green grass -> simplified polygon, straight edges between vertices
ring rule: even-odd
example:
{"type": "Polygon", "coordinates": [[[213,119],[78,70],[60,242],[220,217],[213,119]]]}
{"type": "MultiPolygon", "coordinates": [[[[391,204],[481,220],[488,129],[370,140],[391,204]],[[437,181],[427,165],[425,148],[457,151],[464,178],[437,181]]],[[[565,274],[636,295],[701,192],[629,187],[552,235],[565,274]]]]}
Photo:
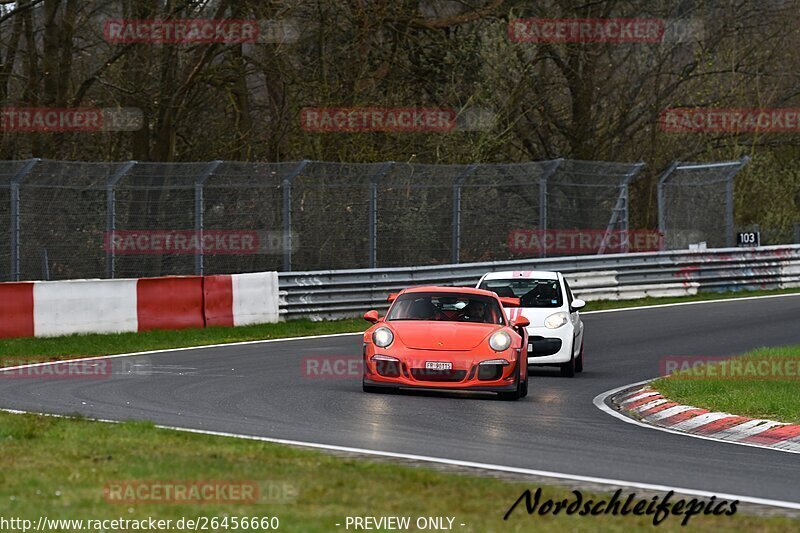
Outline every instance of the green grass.
{"type": "Polygon", "coordinates": [[[708,369],[702,369],[693,375],[677,373],[653,382],[652,386],[672,400],[684,404],[756,418],[762,418],[800,424],[800,345],[775,348],[761,348],[745,354],[738,358],[739,370],[735,379],[719,377],[724,370],[728,377],[731,373],[731,362],[708,363],[717,371],[714,377],[703,377],[709,374],[708,369]],[[772,361],[793,377],[772,376],[772,361]],[[757,365],[762,361],[770,362],[770,369],[762,376],[757,365]],[[741,375],[749,370],[749,375],[741,375]]]}
{"type": "Polygon", "coordinates": [[[138,333],[72,335],[59,337],[0,339],[0,367],[15,364],[22,358],[33,360],[52,360],[194,346],[256,340],[363,331],[368,324],[362,319],[349,319],[333,321],[313,321],[301,319],[277,323],[235,327],[212,327],[200,329],[196,328],[179,330],[156,330],[138,333]]]}
{"type": "MultiPolygon", "coordinates": [[[[623,531],[652,528],[650,517],[620,516],[527,516],[522,505],[506,523],[501,517],[526,488],[535,491],[537,485],[352,458],[337,457],[317,452],[267,443],[162,430],[144,422],[108,424],[83,420],[0,413],[0,516],[36,519],[42,515],[52,518],[96,519],[157,517],[175,519],[200,516],[279,516],[282,531],[346,531],[335,526],[349,516],[455,516],[457,532],[594,530],[623,531]],[[261,494],[256,503],[165,504],[140,502],[120,504],[106,502],[103,490],[106,484],[114,482],[220,480],[257,483],[261,494]],[[269,487],[283,489],[282,498],[270,499],[269,487]]],[[[799,521],[784,517],[758,517],[739,514],[732,517],[694,516],[688,524],[701,530],[782,531],[797,530],[799,521]]],[[[555,499],[572,498],[568,488],[543,486],[543,497],[555,499]]],[[[658,529],[665,531],[685,531],[677,517],[667,518],[658,529]]],[[[610,496],[584,493],[591,498],[610,496]]]]}
{"type": "MultiPolygon", "coordinates": [[[[75,335],[47,338],[0,339],[0,366],[7,366],[24,362],[54,360],[132,352],[244,341],[336,333],[358,332],[367,329],[368,323],[359,318],[329,321],[292,320],[275,324],[267,324],[239,327],[214,327],[202,329],[160,330],[140,333],[75,335]]],[[[587,302],[586,311],[666,304],[672,303],[753,296],[798,293],[799,289],[792,290],[715,293],[705,293],[686,297],[664,298],[647,298],[623,301],[601,301],[587,302]]]]}
{"type": "MultiPolygon", "coordinates": [[[[331,531],[348,516],[455,516],[458,523],[468,524],[461,531],[593,530],[626,531],[652,527],[649,517],[528,516],[521,507],[507,523],[501,517],[523,490],[537,486],[471,475],[455,474],[358,459],[341,458],[310,451],[265,443],[160,430],[147,423],[104,424],[84,420],[0,413],[0,516],[36,519],[40,515],[56,518],[141,518],[149,516],[177,519],[183,516],[279,516],[283,531],[331,531]],[[110,504],[103,497],[103,487],[111,481],[231,480],[256,482],[266,495],[270,487],[288,487],[295,496],[287,502],[260,501],[256,504],[110,504]]],[[[236,328],[214,328],[112,335],[79,335],[56,338],[0,339],[1,364],[20,362],[19,358],[56,359],[283,337],[362,331],[368,324],[359,318],[315,323],[305,320],[236,328]]],[[[740,514],[734,517],[693,517],[689,525],[702,530],[784,531],[798,529],[798,522],[784,517],[754,517],[740,514]]],[[[705,294],[699,297],[589,303],[589,310],[723,297],[705,294]]],[[[797,390],[794,382],[784,385],[795,392],[792,398],[780,392],[771,403],[798,418],[797,390]]],[[[568,488],[542,486],[545,499],[572,498],[568,488]]],[[[665,531],[682,530],[679,518],[669,518],[658,528],[665,531]]],[[[749,394],[765,398],[765,391],[749,394]]],[[[610,495],[586,495],[596,498],[610,495]]]]}
{"type": "MultiPolygon", "coordinates": [[[[654,306],[675,303],[724,299],[733,299],[747,297],[763,296],[800,293],[800,289],[793,289],[767,290],[743,291],[715,292],[705,292],[690,296],[672,297],[649,297],[631,300],[607,301],[596,301],[588,302],[584,310],[588,311],[645,306],[654,306]]],[[[576,293],[579,297],[577,290],[576,293]]]]}

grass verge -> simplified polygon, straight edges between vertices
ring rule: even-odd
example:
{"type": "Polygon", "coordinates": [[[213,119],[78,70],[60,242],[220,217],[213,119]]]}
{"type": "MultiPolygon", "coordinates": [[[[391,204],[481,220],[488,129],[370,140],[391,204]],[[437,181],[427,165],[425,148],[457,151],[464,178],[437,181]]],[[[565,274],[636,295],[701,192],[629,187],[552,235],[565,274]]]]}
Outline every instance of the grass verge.
{"type": "Polygon", "coordinates": [[[138,333],[72,335],[57,337],[0,339],[0,366],[16,365],[21,357],[32,361],[39,360],[52,360],[153,350],[269,339],[363,331],[367,324],[363,319],[350,319],[331,321],[315,321],[301,319],[277,323],[235,327],[216,327],[175,330],[156,330],[138,333]]]}
{"type": "Polygon", "coordinates": [[[696,369],[679,372],[653,382],[652,386],[670,399],[683,404],[755,418],[762,418],[791,423],[800,423],[800,349],[800,345],[772,348],[761,348],[730,360],[699,365],[696,369]]]}
{"type": "MultiPolygon", "coordinates": [[[[48,338],[34,338],[0,339],[0,366],[19,364],[21,358],[26,362],[32,362],[153,350],[247,341],[323,334],[357,332],[365,330],[368,324],[360,318],[328,321],[292,320],[275,324],[267,324],[238,327],[214,327],[202,329],[161,330],[138,333],[74,335],[48,338]]],[[[623,301],[596,301],[587,303],[586,311],[642,306],[651,306],[673,303],[753,296],[800,293],[799,289],[774,291],[758,291],[723,293],[705,293],[687,297],[665,298],[647,298],[623,301]]]]}
{"type": "Polygon", "coordinates": [[[705,292],[690,296],[672,297],[648,297],[634,300],[598,301],[588,302],[585,311],[625,308],[629,307],[654,306],[675,303],[729,299],[733,299],[750,297],[800,293],[800,289],[765,290],[718,292],[705,292]]]}
{"type": "MultiPolygon", "coordinates": [[[[275,444],[161,430],[142,422],[114,424],[31,415],[0,414],[0,516],[25,518],[35,521],[44,514],[50,519],[138,519],[150,517],[177,520],[183,517],[279,517],[281,531],[343,531],[346,516],[454,516],[455,531],[549,531],[582,530],[627,531],[652,527],[652,516],[628,516],[527,515],[523,503],[506,522],[502,517],[524,490],[537,488],[524,483],[357,459],[343,458],[275,444]],[[255,483],[259,488],[255,503],[172,503],[136,501],[121,503],[107,499],[103,488],[135,482],[178,484],[206,480],[255,483]]],[[[732,516],[693,516],[688,524],[702,530],[782,531],[797,530],[798,521],[787,517],[761,517],[739,514],[732,516]]],[[[542,499],[574,499],[570,490],[562,487],[542,487],[542,499]]],[[[683,530],[680,517],[668,517],[658,529],[668,531],[683,530]]],[[[609,495],[583,493],[585,498],[608,499],[609,495]]],[[[74,527],[48,528],[52,531],[78,531],[74,527]]]]}

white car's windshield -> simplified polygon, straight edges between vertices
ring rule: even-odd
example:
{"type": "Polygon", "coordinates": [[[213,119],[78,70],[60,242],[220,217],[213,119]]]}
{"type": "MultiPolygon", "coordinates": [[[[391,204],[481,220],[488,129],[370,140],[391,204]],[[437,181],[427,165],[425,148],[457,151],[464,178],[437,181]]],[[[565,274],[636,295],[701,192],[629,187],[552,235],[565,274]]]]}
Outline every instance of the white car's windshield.
{"type": "Polygon", "coordinates": [[[482,282],[479,288],[495,292],[499,297],[515,297],[520,298],[520,307],[556,308],[561,307],[563,302],[560,282],[556,280],[522,278],[520,279],[489,279],[482,282]]]}

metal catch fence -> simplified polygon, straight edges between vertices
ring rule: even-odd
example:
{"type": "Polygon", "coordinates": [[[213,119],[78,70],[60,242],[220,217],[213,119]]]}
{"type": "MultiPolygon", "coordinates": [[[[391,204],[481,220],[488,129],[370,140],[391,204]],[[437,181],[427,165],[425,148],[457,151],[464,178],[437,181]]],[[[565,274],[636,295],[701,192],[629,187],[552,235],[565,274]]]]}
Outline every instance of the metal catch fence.
{"type": "MultiPolygon", "coordinates": [[[[72,162],[34,159],[23,161],[0,161],[0,219],[7,220],[9,232],[0,232],[0,280],[148,277],[166,275],[395,267],[636,251],[629,247],[629,186],[645,164],[560,159],[512,164],[432,165],[393,162],[353,163],[306,161],[272,163],[217,161],[185,163],[121,162],[72,162]]],[[[662,179],[666,231],[674,233],[676,212],[692,199],[674,196],[686,164],[680,163],[662,179]]],[[[741,167],[721,162],[727,174],[741,167]]]]}
{"type": "Polygon", "coordinates": [[[691,243],[706,242],[708,247],[735,246],[734,225],[734,177],[750,159],[746,156],[739,160],[713,163],[699,163],[673,162],[659,178],[658,183],[659,229],[663,236],[666,249],[675,249],[686,248],[691,243]]]}

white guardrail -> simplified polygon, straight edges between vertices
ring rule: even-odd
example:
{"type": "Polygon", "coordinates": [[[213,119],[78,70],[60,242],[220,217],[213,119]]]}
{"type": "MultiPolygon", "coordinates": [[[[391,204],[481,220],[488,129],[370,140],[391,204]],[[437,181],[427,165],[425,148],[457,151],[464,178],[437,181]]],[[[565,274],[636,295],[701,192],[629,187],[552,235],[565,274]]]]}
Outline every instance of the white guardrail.
{"type": "Polygon", "coordinates": [[[699,292],[717,292],[800,287],[800,245],[780,245],[754,248],[730,248],[693,251],[686,250],[642,253],[581,256],[396,268],[337,270],[279,273],[280,311],[284,318],[309,318],[316,320],[357,316],[370,309],[387,309],[387,294],[409,286],[433,285],[473,286],[485,272],[507,270],[556,270],[565,274],[574,293],[584,300],[621,300],[638,298],[693,295],[699,292]]]}

